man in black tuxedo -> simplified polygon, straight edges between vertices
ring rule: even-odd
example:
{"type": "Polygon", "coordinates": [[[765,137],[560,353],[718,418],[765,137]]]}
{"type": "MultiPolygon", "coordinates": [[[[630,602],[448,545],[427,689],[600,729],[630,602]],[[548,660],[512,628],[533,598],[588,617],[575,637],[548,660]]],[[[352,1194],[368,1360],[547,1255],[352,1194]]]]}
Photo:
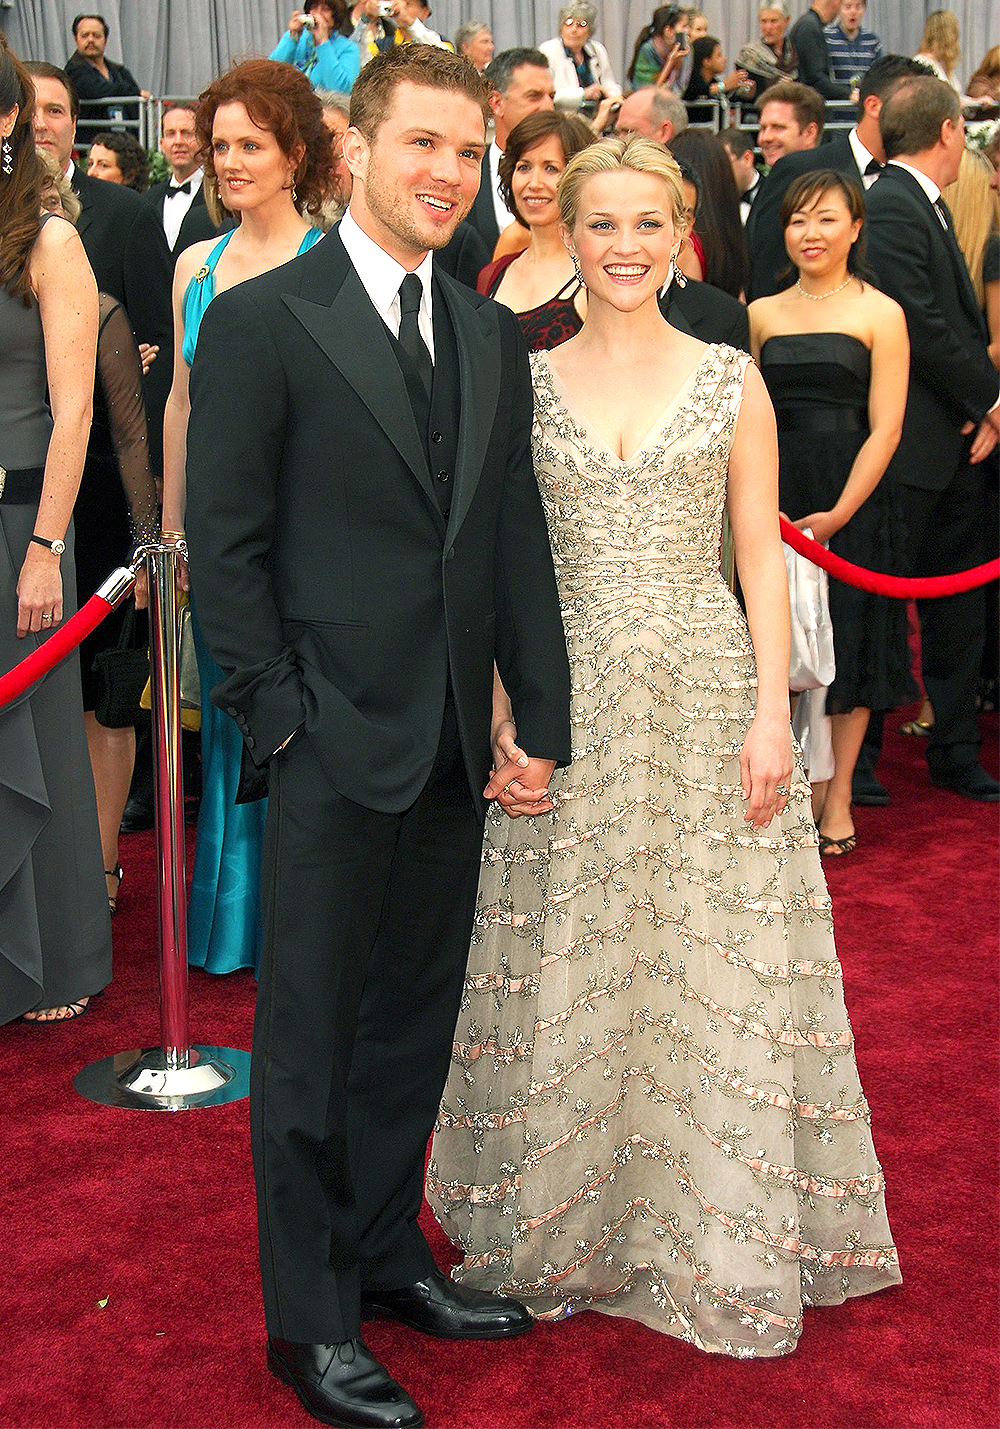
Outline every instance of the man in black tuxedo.
{"type": "Polygon", "coordinates": [[[454,1286],[439,1272],[418,1226],[425,1150],[450,1061],[479,878],[485,787],[488,778],[494,663],[511,698],[519,744],[533,756],[525,767],[499,768],[485,790],[512,813],[550,808],[545,791],[555,765],[570,760],[569,671],[546,528],[530,456],[532,406],[529,369],[514,315],[457,283],[431,264],[473,201],[485,146],[486,87],[464,59],[420,44],[395,48],[371,59],[353,89],[343,153],[355,180],[348,214],[308,255],[222,293],[207,309],[191,374],[187,519],[193,589],[206,641],[227,676],[212,694],[245,739],[247,764],[267,770],[271,789],[262,878],[265,918],[250,1100],[269,1364],[315,1415],[329,1424],[413,1426],[423,1421],[411,1398],[391,1379],[361,1340],[361,1317],[384,1313],[430,1335],[496,1339],[526,1331],[531,1319],[522,1305],[454,1286]]]}
{"type": "Polygon", "coordinates": [[[726,343],[745,352],[750,353],[748,313],[746,305],[710,284],[688,278],[682,283],[676,273],[660,292],[658,302],[662,314],[673,326],[707,343],[726,343]]]}
{"type": "Polygon", "coordinates": [[[198,160],[198,141],[195,124],[196,104],[179,102],[165,108],[162,115],[160,149],[171,168],[171,178],[150,186],[146,196],[156,211],[164,230],[174,263],[180,252],[195,243],[216,237],[232,224],[229,220],[224,226],[216,225],[208,211],[202,182],[203,172],[198,160]]]}
{"type": "MultiPolygon", "coordinates": [[[[896,481],[903,495],[911,574],[924,576],[958,571],[984,560],[985,490],[984,461],[992,460],[1000,429],[1000,390],[996,371],[987,355],[987,329],[940,189],[956,180],[964,145],[964,129],[958,97],[949,85],[932,76],[917,76],[900,81],[882,105],[880,125],[887,166],[868,195],[868,259],[880,287],[904,308],[909,331],[911,358],[909,391],[901,440],[883,479],[896,481]]],[[[936,716],[926,752],[932,781],[972,798],[996,802],[1000,786],[977,762],[981,739],[975,703],[984,639],[985,602],[982,588],[958,595],[919,602],[924,684],[936,716]]]]}
{"type": "Polygon", "coordinates": [[[498,53],[484,72],[484,78],[490,86],[489,102],[494,124],[494,137],[483,156],[480,183],[468,220],[484,240],[491,258],[501,230],[513,219],[499,191],[499,164],[510,132],[520,120],[530,113],[554,108],[554,81],[545,55],[533,48],[515,48],[498,53]]]}
{"type": "Polygon", "coordinates": [[[172,261],[163,230],[146,198],[123,186],[90,177],[72,158],[78,112],[77,94],[63,70],[45,62],[27,62],[25,68],[31,74],[36,96],[34,128],[36,146],[55,158],[69,177],[83,209],[76,225],[100,290],[116,298],[124,307],[137,340],[158,346],[159,353],[143,383],[149,432],[151,465],[159,472],[162,449],[162,416],[171,381],[173,358],[173,332],[171,306],[172,261]]]}
{"type": "Polygon", "coordinates": [[[883,169],[885,158],[878,118],[887,96],[902,79],[927,73],[926,68],[908,57],[885,54],[871,65],[860,84],[857,123],[851,130],[815,147],[790,153],[779,159],[764,179],[747,221],[747,236],[751,259],[750,300],[771,295],[791,285],[794,279],[785,246],[780,216],[783,199],[793,182],[806,173],[828,168],[869,189],[883,169]]]}

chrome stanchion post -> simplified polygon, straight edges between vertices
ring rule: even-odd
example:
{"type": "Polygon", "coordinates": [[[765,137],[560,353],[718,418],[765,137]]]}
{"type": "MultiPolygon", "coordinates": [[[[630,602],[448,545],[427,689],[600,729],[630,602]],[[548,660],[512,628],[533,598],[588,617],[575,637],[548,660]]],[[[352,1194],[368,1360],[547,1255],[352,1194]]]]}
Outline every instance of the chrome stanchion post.
{"type": "Polygon", "coordinates": [[[180,713],[177,562],[186,552],[185,547],[153,544],[144,548],[149,590],[152,738],[153,748],[158,897],[158,935],[161,1045],[154,1048],[134,1049],[107,1057],[81,1070],[73,1084],[82,1095],[104,1105],[174,1111],[234,1101],[249,1095],[249,1052],[229,1047],[190,1045],[186,919],[185,832],[180,713]]]}
{"type": "Polygon", "coordinates": [[[158,920],[161,1045],[168,1068],[180,1069],[189,1067],[189,1014],[187,961],[184,808],[179,687],[179,631],[176,572],[178,554],[175,548],[159,547],[147,552],[150,630],[152,747],[154,754],[155,821],[158,876],[158,920]]]}

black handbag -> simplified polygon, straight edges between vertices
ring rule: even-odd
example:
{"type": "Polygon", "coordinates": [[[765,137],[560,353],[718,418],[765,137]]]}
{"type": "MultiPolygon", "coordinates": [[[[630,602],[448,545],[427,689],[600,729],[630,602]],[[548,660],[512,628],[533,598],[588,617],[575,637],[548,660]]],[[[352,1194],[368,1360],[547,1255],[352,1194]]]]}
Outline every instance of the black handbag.
{"type": "Polygon", "coordinates": [[[97,676],[97,691],[94,714],[98,723],[107,728],[131,727],[141,722],[140,697],[150,675],[149,653],[147,645],[135,646],[138,618],[134,602],[130,602],[123,621],[117,647],[97,653],[92,666],[97,676]]]}

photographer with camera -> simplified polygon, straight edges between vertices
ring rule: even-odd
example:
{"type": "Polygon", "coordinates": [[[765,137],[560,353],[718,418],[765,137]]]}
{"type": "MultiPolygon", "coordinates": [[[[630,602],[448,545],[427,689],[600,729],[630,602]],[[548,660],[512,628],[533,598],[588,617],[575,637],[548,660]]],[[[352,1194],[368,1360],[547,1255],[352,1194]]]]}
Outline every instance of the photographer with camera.
{"type": "Polygon", "coordinates": [[[270,55],[270,59],[292,64],[307,76],[314,88],[349,92],[360,70],[362,57],[359,48],[349,36],[352,30],[346,0],[304,0],[303,8],[293,11],[286,32],[270,55]]]}

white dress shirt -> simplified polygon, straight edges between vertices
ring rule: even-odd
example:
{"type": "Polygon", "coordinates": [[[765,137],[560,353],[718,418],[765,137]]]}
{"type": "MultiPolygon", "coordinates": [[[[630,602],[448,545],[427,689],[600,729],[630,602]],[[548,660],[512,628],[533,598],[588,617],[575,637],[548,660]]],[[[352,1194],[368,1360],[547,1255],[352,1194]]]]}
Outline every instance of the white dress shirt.
{"type": "Polygon", "coordinates": [[[510,223],[514,216],[507,206],[501,194],[499,183],[499,164],[502,157],[502,152],[493,140],[490,145],[488,152],[489,158],[489,169],[496,221],[501,234],[510,223]]]}
{"type": "MultiPolygon", "coordinates": [[[[349,207],[337,230],[354,267],[377,312],[393,335],[398,338],[400,323],[399,287],[410,270],[405,269],[359,226],[349,207]]],[[[414,272],[421,282],[422,294],[418,317],[418,329],[434,363],[434,346],[432,300],[432,252],[428,251],[414,272]]]]}
{"type": "Polygon", "coordinates": [[[875,158],[867,149],[859,137],[856,126],[849,131],[848,139],[854,159],[861,175],[863,187],[866,191],[872,186],[879,176],[878,172],[866,175],[865,171],[868,166],[875,158]]]}
{"type": "Polygon", "coordinates": [[[183,182],[190,183],[190,190],[187,194],[179,188],[174,177],[170,178],[168,190],[164,198],[162,220],[164,230],[169,248],[173,250],[178,240],[181,225],[195,198],[203,180],[203,168],[198,168],[183,182]]]}
{"type": "Polygon", "coordinates": [[[752,206],[759,193],[762,181],[759,172],[754,182],[739,198],[741,222],[746,226],[752,206]]]}

